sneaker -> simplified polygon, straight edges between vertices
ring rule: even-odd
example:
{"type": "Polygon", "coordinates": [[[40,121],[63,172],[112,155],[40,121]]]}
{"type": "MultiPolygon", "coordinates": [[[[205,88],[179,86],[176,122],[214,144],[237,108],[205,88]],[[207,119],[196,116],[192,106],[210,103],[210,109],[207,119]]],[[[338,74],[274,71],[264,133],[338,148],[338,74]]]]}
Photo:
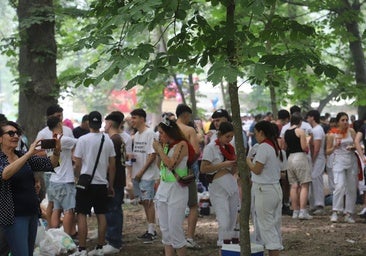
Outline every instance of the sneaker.
{"type": "Polygon", "coordinates": [[[186,247],[189,249],[194,249],[198,250],[196,249],[201,249],[201,246],[198,244],[192,239],[187,239],[186,247]]]}
{"type": "Polygon", "coordinates": [[[88,254],[86,250],[78,251],[80,250],[76,249],[78,250],[69,256],[87,256],[88,254]]]}
{"type": "Polygon", "coordinates": [[[312,217],[307,211],[300,211],[299,216],[298,214],[298,219],[303,220],[309,220],[313,219],[313,215],[312,217]]]}
{"type": "Polygon", "coordinates": [[[282,208],[282,215],[287,215],[292,216],[293,214],[293,212],[288,205],[283,205],[282,208]]]}
{"type": "Polygon", "coordinates": [[[344,218],[344,220],[346,223],[350,223],[351,224],[355,223],[355,221],[351,215],[350,214],[346,214],[344,218]]]}
{"type": "Polygon", "coordinates": [[[117,248],[112,246],[113,245],[107,244],[103,246],[103,250],[104,254],[118,254],[120,251],[121,250],[117,248]]]}
{"type": "Polygon", "coordinates": [[[103,256],[104,254],[103,250],[102,248],[98,249],[94,248],[96,249],[89,251],[87,255],[88,255],[103,256]]]}
{"type": "Polygon", "coordinates": [[[365,215],[366,213],[366,207],[362,209],[358,214],[360,216],[365,215]]]}
{"type": "Polygon", "coordinates": [[[152,234],[147,231],[142,235],[137,237],[137,239],[147,241],[151,241],[155,240],[157,235],[156,231],[155,230],[154,234],[152,234]]]}
{"type": "Polygon", "coordinates": [[[312,213],[314,215],[323,215],[324,213],[324,208],[320,206],[315,209],[314,210],[312,213]]]}
{"type": "Polygon", "coordinates": [[[294,210],[292,215],[292,219],[297,219],[299,216],[299,210],[294,210]]]}
{"type": "Polygon", "coordinates": [[[330,221],[333,222],[338,222],[338,216],[337,212],[333,212],[330,218],[330,221]]]}

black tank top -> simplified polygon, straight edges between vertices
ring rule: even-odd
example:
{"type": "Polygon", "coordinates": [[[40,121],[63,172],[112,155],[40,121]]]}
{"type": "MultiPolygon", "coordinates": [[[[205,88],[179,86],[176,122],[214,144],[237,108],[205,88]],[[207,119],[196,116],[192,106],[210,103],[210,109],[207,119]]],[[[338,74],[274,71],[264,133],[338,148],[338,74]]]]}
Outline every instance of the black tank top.
{"type": "Polygon", "coordinates": [[[287,149],[286,151],[287,155],[294,153],[303,152],[301,145],[300,138],[296,136],[295,131],[295,129],[290,129],[292,130],[287,130],[285,133],[284,138],[287,145],[287,149]]]}

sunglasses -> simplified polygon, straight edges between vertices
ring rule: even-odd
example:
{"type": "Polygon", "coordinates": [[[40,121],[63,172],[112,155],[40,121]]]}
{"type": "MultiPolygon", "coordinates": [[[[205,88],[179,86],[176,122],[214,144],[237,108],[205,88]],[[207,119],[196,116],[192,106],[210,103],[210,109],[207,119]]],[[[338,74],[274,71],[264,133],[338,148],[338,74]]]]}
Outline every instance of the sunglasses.
{"type": "Polygon", "coordinates": [[[22,134],[21,132],[17,130],[18,131],[10,131],[4,132],[4,134],[8,134],[10,137],[14,137],[16,133],[19,138],[22,134]]]}

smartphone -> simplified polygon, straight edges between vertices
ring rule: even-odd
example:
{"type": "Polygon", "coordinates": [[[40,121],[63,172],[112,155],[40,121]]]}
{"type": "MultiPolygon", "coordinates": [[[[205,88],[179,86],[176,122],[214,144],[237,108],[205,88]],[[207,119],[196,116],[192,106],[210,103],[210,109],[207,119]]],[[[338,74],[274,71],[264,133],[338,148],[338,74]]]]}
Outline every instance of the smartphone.
{"type": "Polygon", "coordinates": [[[51,149],[55,148],[56,144],[56,140],[54,139],[44,139],[42,140],[41,141],[41,148],[44,149],[51,149]]]}

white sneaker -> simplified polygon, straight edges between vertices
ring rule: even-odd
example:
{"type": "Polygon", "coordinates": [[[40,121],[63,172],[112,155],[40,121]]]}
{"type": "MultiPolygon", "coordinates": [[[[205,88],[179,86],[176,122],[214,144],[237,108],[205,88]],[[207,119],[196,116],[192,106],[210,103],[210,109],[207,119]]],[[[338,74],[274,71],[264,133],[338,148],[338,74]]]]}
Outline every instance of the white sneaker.
{"type": "Polygon", "coordinates": [[[293,210],[292,219],[297,219],[299,216],[299,210],[293,210]]]}
{"type": "Polygon", "coordinates": [[[330,218],[330,221],[333,222],[338,222],[338,216],[337,212],[333,212],[330,218]]]}
{"type": "Polygon", "coordinates": [[[103,250],[104,254],[118,254],[120,251],[120,249],[116,248],[109,244],[107,244],[103,246],[103,250]]]}
{"type": "Polygon", "coordinates": [[[87,255],[88,255],[103,256],[104,254],[103,249],[94,249],[90,251],[89,251],[87,255]]]}
{"type": "Polygon", "coordinates": [[[78,250],[69,256],[87,256],[88,254],[86,250],[78,251],[80,250],[76,249],[78,250]]]}
{"type": "Polygon", "coordinates": [[[366,213],[366,207],[362,209],[358,214],[359,215],[365,215],[366,213]]]}
{"type": "Polygon", "coordinates": [[[298,219],[303,220],[309,220],[313,219],[313,215],[312,217],[307,211],[300,211],[299,216],[298,214],[298,219]]]}
{"type": "Polygon", "coordinates": [[[346,214],[344,218],[344,221],[351,224],[355,223],[355,220],[353,218],[350,214],[346,214]]]}
{"type": "Polygon", "coordinates": [[[201,249],[201,246],[196,243],[193,239],[187,239],[186,247],[190,249],[201,249]]]}

